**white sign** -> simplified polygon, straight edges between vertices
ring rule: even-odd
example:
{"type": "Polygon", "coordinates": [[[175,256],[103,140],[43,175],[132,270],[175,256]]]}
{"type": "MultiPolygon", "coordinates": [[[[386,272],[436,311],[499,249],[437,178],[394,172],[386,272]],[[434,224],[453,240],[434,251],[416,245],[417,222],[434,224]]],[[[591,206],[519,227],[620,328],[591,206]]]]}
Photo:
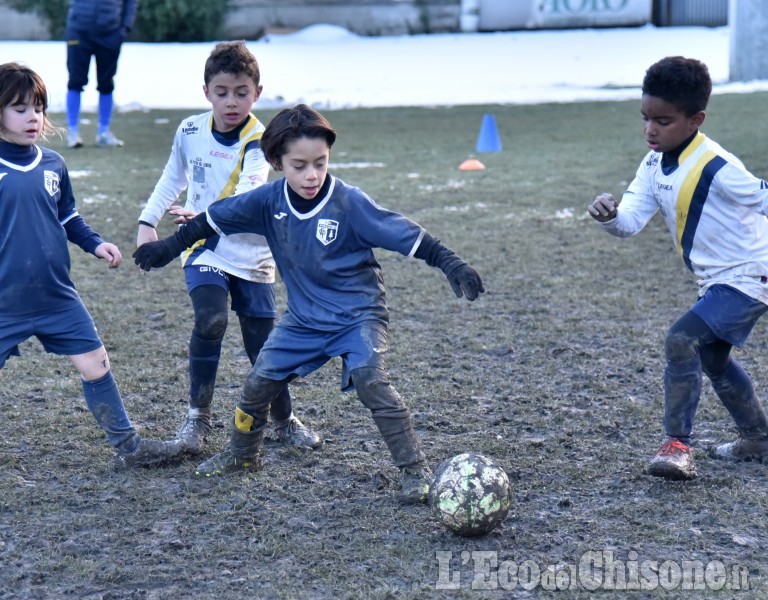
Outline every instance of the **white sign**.
{"type": "Polygon", "coordinates": [[[463,0],[463,9],[465,13],[476,13],[477,30],[492,31],[515,29],[569,28],[577,28],[601,26],[627,26],[642,25],[650,22],[652,15],[652,0],[476,0],[463,0]]]}

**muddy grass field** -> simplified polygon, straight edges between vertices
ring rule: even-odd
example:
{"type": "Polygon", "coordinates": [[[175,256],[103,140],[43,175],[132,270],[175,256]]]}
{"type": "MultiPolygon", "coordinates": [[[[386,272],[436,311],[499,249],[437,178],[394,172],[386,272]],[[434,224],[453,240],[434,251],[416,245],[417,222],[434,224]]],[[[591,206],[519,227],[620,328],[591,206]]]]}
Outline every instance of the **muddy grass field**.
{"type": "MultiPolygon", "coordinates": [[[[167,599],[196,598],[335,599],[679,597],[768,598],[766,530],[768,467],[755,464],[726,465],[706,457],[707,445],[734,436],[731,420],[706,383],[697,419],[695,445],[700,477],[689,483],[671,483],[646,476],[642,469],[661,441],[663,338],[669,324],[694,301],[696,290],[658,219],[632,240],[619,240],[602,233],[586,214],[585,206],[598,192],[622,193],[645,152],[637,102],[563,105],[339,111],[326,114],[340,132],[330,171],[367,191],[377,201],[418,221],[473,265],[483,276],[487,292],[475,303],[455,299],[443,274],[419,261],[380,251],[391,312],[389,367],[394,384],[414,413],[415,425],[432,467],[461,451],[481,452],[505,468],[512,484],[512,509],[500,528],[481,538],[460,538],[440,525],[425,506],[405,507],[397,503],[398,475],[368,413],[353,395],[339,392],[339,361],[292,385],[296,413],[325,436],[323,447],[306,453],[266,443],[262,472],[202,482],[192,477],[197,459],[153,470],[114,471],[111,451],[84,404],[77,374],[65,359],[46,354],[36,340],[28,341],[0,374],[0,598],[167,599]],[[494,113],[505,150],[480,156],[487,170],[463,173],[456,168],[473,150],[483,113],[494,113]]],[[[82,214],[103,236],[119,245],[127,262],[117,272],[73,247],[73,278],[98,325],[131,418],[143,435],[171,438],[186,410],[187,346],[193,316],[178,264],[143,277],[131,263],[138,214],[165,164],[175,126],[185,113],[148,112],[118,115],[114,130],[127,141],[124,149],[71,151],[52,140],[68,161],[82,214]]],[[[766,94],[714,97],[704,131],[742,158],[755,174],[768,178],[768,134],[765,123],[766,94]]],[[[233,313],[219,374],[210,452],[222,450],[247,364],[233,313]]],[[[759,324],[738,356],[754,379],[759,394],[768,400],[768,321],[759,324]]]]}

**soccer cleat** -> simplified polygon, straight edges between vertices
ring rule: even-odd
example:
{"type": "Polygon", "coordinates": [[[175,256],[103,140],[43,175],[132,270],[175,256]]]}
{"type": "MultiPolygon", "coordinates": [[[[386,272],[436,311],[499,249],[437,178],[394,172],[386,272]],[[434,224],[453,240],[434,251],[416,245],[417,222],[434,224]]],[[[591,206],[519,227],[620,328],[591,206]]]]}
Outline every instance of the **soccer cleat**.
{"type": "Polygon", "coordinates": [[[77,130],[68,130],[67,135],[67,146],[70,148],[79,148],[83,146],[83,142],[77,130]]]}
{"type": "Polygon", "coordinates": [[[717,445],[710,448],[709,454],[712,458],[725,460],[738,461],[768,463],[768,440],[764,439],[760,440],[749,440],[741,437],[732,442],[717,445]]]}
{"type": "Polygon", "coordinates": [[[226,450],[214,456],[197,466],[195,472],[195,476],[204,477],[212,477],[249,471],[258,470],[259,466],[257,456],[246,458],[238,457],[233,454],[229,447],[226,450]]]}
{"type": "Polygon", "coordinates": [[[312,448],[318,448],[322,443],[322,438],[310,428],[306,426],[295,416],[291,415],[288,419],[274,422],[274,432],[278,441],[286,445],[292,445],[297,447],[312,448]]]}
{"type": "Polygon", "coordinates": [[[663,445],[659,449],[649,463],[647,469],[647,473],[654,476],[661,477],[672,480],[687,480],[694,479],[697,475],[692,449],[687,445],[676,438],[672,437],[667,437],[663,445]]]}
{"type": "Polygon", "coordinates": [[[97,134],[96,139],[96,145],[102,147],[122,147],[124,144],[124,142],[115,136],[111,131],[107,130],[107,131],[101,134],[97,134]]]}
{"type": "Polygon", "coordinates": [[[433,480],[433,475],[429,467],[423,462],[400,468],[401,486],[400,501],[406,504],[413,504],[426,503],[431,485],[433,480]]]}
{"type": "Polygon", "coordinates": [[[119,469],[144,466],[154,466],[180,457],[186,451],[186,443],[182,440],[160,441],[141,438],[138,447],[134,452],[127,454],[118,451],[116,455],[116,464],[119,469]]]}
{"type": "Polygon", "coordinates": [[[198,454],[202,451],[208,436],[211,432],[212,428],[209,415],[205,414],[197,414],[196,416],[188,415],[177,431],[177,439],[185,442],[187,447],[186,451],[190,454],[198,454]]]}

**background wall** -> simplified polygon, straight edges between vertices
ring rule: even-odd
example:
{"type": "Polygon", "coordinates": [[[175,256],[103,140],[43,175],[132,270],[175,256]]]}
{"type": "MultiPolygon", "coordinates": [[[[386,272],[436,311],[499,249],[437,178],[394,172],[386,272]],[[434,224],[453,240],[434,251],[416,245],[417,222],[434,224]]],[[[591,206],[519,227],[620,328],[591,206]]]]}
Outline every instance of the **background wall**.
{"type": "Polygon", "coordinates": [[[265,29],[296,29],[319,23],[339,25],[361,35],[398,35],[439,32],[456,32],[458,28],[461,0],[358,0],[354,3],[347,0],[323,0],[319,1],[299,0],[232,0],[230,13],[225,21],[224,27],[228,37],[241,38],[252,38],[265,29]]]}
{"type": "MultiPolygon", "coordinates": [[[[467,31],[489,31],[518,29],[621,26],[641,25],[649,22],[661,26],[681,26],[690,25],[721,26],[727,24],[728,0],[540,0],[536,2],[529,0],[355,0],[230,0],[230,9],[225,19],[219,39],[257,39],[267,31],[293,30],[319,23],[338,25],[360,35],[399,35],[467,31]]],[[[7,0],[0,0],[0,40],[26,40],[51,39],[47,21],[33,14],[21,14],[10,8],[7,0]]]]}

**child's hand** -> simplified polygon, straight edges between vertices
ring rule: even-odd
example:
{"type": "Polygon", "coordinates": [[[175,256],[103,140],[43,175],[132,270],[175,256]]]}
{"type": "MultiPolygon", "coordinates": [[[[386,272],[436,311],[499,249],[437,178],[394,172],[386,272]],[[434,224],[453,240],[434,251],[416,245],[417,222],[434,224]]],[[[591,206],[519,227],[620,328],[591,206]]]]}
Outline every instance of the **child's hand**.
{"type": "Polygon", "coordinates": [[[175,224],[186,224],[187,222],[195,217],[197,213],[179,206],[174,205],[168,209],[168,213],[177,217],[174,221],[175,224]]]}
{"type": "Polygon", "coordinates": [[[106,260],[108,263],[109,268],[118,268],[122,262],[122,256],[117,246],[108,242],[104,242],[95,249],[94,254],[99,258],[106,260]]]}
{"type": "Polygon", "coordinates": [[[592,204],[588,206],[588,212],[594,219],[600,222],[606,222],[614,219],[617,215],[617,204],[611,194],[607,193],[604,193],[597,196],[594,200],[592,204]]]}

